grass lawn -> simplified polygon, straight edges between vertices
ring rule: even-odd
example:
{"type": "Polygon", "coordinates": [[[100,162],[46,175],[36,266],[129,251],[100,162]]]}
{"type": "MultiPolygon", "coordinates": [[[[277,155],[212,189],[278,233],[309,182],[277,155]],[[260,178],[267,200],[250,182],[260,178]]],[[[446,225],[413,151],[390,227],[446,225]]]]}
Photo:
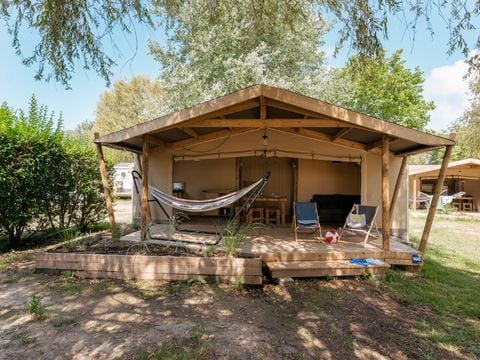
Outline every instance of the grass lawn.
{"type": "MultiPolygon", "coordinates": [[[[385,282],[386,288],[398,299],[406,303],[421,306],[427,306],[427,311],[432,311],[432,315],[427,319],[419,319],[415,326],[419,336],[429,339],[440,346],[453,350],[465,349],[480,358],[480,220],[459,219],[455,220],[437,216],[433,226],[425,256],[425,264],[421,272],[409,275],[399,271],[390,271],[385,282]]],[[[410,217],[410,240],[418,244],[426,217],[410,217]]]]}

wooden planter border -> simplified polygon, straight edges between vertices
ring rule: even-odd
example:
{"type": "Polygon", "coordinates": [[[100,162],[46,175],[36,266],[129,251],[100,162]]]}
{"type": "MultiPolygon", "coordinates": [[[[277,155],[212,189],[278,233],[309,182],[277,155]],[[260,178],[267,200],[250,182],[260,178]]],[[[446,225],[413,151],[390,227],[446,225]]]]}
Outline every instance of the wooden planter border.
{"type": "Polygon", "coordinates": [[[166,280],[211,279],[221,282],[241,282],[245,284],[258,285],[262,284],[262,263],[260,259],[252,259],[225,257],[219,258],[191,257],[161,256],[126,255],[92,254],[66,253],[41,253],[36,256],[36,271],[57,272],[68,270],[75,271],[76,276],[84,278],[140,279],[145,280],[166,280]]]}

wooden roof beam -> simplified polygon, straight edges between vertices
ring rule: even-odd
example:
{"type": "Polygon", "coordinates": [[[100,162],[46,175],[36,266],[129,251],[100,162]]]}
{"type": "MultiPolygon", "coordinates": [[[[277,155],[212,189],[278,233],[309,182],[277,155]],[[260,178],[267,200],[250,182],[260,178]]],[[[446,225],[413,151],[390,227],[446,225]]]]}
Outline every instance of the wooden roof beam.
{"type": "Polygon", "coordinates": [[[208,134],[200,135],[196,138],[186,139],[171,143],[166,145],[167,149],[176,150],[185,148],[199,145],[205,143],[237,135],[243,133],[251,131],[257,129],[245,128],[243,129],[238,129],[230,130],[226,129],[213,132],[208,134]]]}
{"type": "Polygon", "coordinates": [[[339,130],[333,137],[333,141],[337,141],[335,140],[339,139],[345,135],[353,129],[353,127],[346,127],[344,128],[339,130]]]}
{"type": "Polygon", "coordinates": [[[194,138],[198,138],[199,134],[197,132],[190,128],[186,127],[179,127],[180,130],[186,134],[189,135],[194,138]]]}
{"type": "MultiPolygon", "coordinates": [[[[323,142],[332,143],[333,141],[333,137],[329,135],[315,131],[303,128],[299,128],[298,130],[289,128],[276,128],[275,130],[282,132],[288,133],[323,142]]],[[[357,149],[359,150],[366,151],[366,146],[363,144],[348,140],[342,139],[338,139],[334,144],[344,147],[357,149]]]]}
{"type": "Polygon", "coordinates": [[[288,128],[290,127],[333,128],[343,128],[347,125],[345,123],[337,120],[333,120],[329,118],[296,119],[277,119],[279,118],[262,120],[260,119],[253,118],[249,119],[212,119],[198,120],[185,125],[185,128],[190,128],[229,127],[233,128],[252,127],[262,128],[267,127],[273,128],[278,127],[284,127],[288,128]]]}
{"type": "MultiPolygon", "coordinates": [[[[381,139],[379,140],[374,142],[367,145],[367,151],[371,151],[372,150],[383,146],[383,140],[381,139]]],[[[401,139],[397,138],[391,138],[390,136],[389,140],[389,144],[390,146],[401,139]]]]}

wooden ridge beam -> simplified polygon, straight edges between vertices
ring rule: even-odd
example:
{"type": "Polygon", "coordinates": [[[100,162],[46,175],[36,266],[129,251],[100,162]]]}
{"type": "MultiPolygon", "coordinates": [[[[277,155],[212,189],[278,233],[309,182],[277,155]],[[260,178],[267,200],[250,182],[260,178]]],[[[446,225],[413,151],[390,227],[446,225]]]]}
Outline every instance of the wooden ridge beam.
{"type": "Polygon", "coordinates": [[[231,128],[246,127],[268,128],[281,127],[314,127],[337,128],[345,128],[345,123],[327,118],[288,119],[277,118],[261,120],[256,118],[240,119],[227,119],[208,119],[193,121],[187,124],[182,128],[192,128],[227,127],[231,128]]]}
{"type": "Polygon", "coordinates": [[[226,129],[213,132],[208,134],[200,135],[196,138],[186,139],[171,143],[166,145],[167,149],[176,150],[189,147],[198,145],[212,141],[232,136],[251,131],[256,129],[247,128],[243,128],[239,129],[230,130],[226,129]]]}

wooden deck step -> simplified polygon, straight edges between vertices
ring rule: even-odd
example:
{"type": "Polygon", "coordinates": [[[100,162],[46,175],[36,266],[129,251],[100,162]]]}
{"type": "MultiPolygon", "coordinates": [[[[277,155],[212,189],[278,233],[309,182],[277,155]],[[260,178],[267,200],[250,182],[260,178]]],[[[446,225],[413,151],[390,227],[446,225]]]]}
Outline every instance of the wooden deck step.
{"type": "Polygon", "coordinates": [[[348,260],[352,258],[371,258],[383,260],[385,257],[384,251],[380,249],[368,248],[359,248],[339,249],[334,248],[330,249],[316,249],[310,250],[296,249],[285,251],[282,249],[276,252],[266,252],[256,254],[265,262],[288,262],[297,261],[301,262],[322,261],[327,261],[348,260]]]}
{"type": "Polygon", "coordinates": [[[389,264],[362,266],[350,263],[348,260],[338,260],[334,261],[283,261],[267,262],[266,264],[270,271],[272,278],[301,277],[312,277],[335,276],[357,276],[362,275],[368,272],[375,275],[385,274],[388,270],[390,266],[389,264]]]}

